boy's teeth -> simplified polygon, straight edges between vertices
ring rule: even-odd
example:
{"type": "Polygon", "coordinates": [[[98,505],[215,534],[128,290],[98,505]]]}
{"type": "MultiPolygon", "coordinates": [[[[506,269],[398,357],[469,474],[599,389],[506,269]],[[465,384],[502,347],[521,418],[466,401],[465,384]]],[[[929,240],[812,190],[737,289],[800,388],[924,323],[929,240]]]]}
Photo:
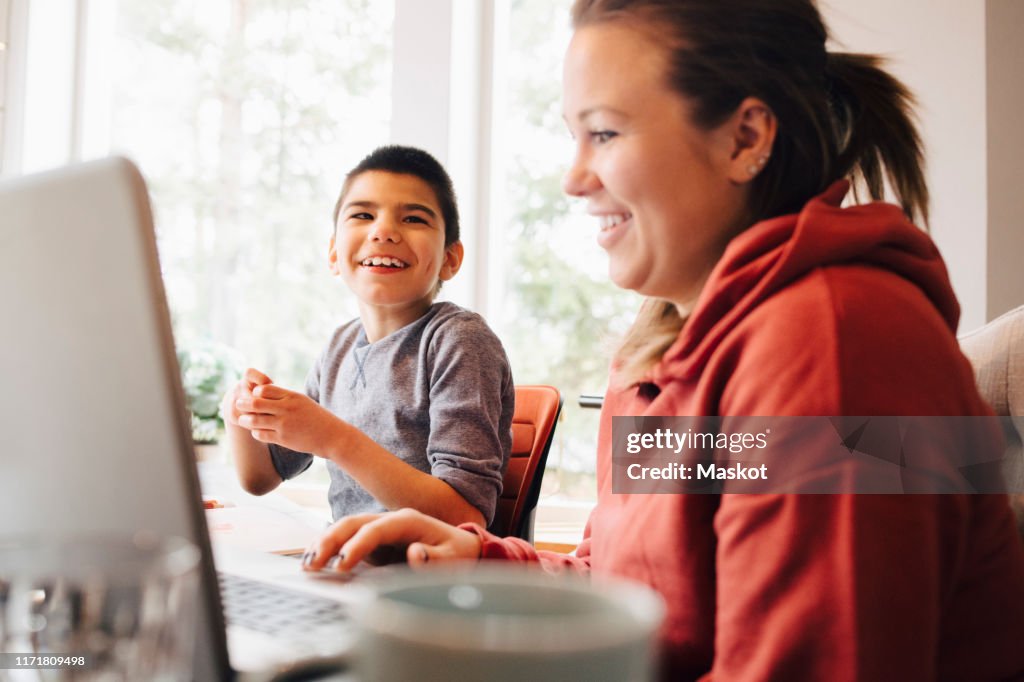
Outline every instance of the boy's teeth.
{"type": "Polygon", "coordinates": [[[630,213],[626,213],[622,214],[612,214],[599,216],[599,226],[601,231],[605,231],[626,220],[632,217],[630,213]]]}
{"type": "Polygon", "coordinates": [[[397,258],[374,256],[376,257],[369,257],[360,262],[362,266],[377,266],[392,267],[400,269],[407,267],[407,264],[397,258]]]}

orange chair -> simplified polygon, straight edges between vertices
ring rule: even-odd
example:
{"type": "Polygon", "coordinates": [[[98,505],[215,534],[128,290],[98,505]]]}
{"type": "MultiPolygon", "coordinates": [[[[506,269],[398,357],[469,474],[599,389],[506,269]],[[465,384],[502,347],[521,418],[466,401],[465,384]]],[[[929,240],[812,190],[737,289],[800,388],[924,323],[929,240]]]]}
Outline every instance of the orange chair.
{"type": "Polygon", "coordinates": [[[512,447],[508,468],[504,476],[502,493],[498,501],[494,519],[489,530],[500,536],[514,536],[532,542],[533,528],[533,514],[538,500],[544,470],[553,438],[555,425],[563,404],[559,391],[553,387],[541,385],[520,385],[515,387],[515,408],[512,427],[512,447]]]}

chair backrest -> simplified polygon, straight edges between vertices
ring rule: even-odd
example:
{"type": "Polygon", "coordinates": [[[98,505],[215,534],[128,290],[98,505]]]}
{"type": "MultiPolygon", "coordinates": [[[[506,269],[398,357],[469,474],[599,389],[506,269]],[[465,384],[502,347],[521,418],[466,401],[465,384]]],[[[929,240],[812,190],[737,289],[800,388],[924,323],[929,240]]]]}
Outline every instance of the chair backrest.
{"type": "Polygon", "coordinates": [[[1018,518],[1018,527],[1024,537],[1024,495],[1016,491],[1024,490],[1024,447],[1021,442],[1024,431],[1024,305],[1004,314],[980,328],[960,338],[961,348],[973,365],[981,394],[990,403],[997,415],[1013,417],[1006,422],[1007,458],[1004,465],[1004,473],[1011,496],[1018,518]]]}
{"type": "Polygon", "coordinates": [[[544,470],[553,438],[555,426],[563,404],[559,391],[553,387],[542,385],[517,385],[515,389],[515,406],[512,428],[512,448],[508,467],[504,476],[502,494],[498,501],[494,519],[489,530],[499,536],[513,536],[532,541],[532,513],[537,504],[544,470]]]}

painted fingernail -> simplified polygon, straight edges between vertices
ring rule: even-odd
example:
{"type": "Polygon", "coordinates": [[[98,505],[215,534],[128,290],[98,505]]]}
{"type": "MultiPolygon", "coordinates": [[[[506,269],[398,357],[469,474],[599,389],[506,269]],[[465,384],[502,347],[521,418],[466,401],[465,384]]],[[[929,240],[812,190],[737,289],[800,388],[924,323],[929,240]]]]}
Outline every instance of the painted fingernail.
{"type": "Polygon", "coordinates": [[[421,560],[425,563],[429,562],[429,556],[427,551],[425,547],[421,547],[420,553],[421,555],[421,560]]]}
{"type": "Polygon", "coordinates": [[[338,562],[344,558],[340,556],[335,556],[326,562],[325,567],[331,569],[337,568],[338,562]]]}

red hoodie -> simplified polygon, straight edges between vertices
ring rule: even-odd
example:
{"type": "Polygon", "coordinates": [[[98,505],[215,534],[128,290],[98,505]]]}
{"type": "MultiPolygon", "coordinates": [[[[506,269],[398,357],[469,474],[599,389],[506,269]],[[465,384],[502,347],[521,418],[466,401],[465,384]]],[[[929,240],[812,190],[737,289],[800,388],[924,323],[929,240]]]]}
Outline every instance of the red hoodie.
{"type": "Polygon", "coordinates": [[[954,336],[959,312],[942,259],[928,236],[907,222],[898,207],[879,203],[840,209],[848,184],[840,181],[798,213],[758,223],[730,242],[681,333],[651,373],[649,385],[607,392],[602,414],[598,448],[598,500],[575,558],[537,551],[523,541],[496,538],[479,529],[485,558],[532,560],[630,577],[651,585],[664,596],[669,610],[662,630],[663,678],[675,680],[1024,680],[1024,552],[1004,495],[613,495],[611,477],[611,417],[623,415],[990,415],[954,336]]]}

